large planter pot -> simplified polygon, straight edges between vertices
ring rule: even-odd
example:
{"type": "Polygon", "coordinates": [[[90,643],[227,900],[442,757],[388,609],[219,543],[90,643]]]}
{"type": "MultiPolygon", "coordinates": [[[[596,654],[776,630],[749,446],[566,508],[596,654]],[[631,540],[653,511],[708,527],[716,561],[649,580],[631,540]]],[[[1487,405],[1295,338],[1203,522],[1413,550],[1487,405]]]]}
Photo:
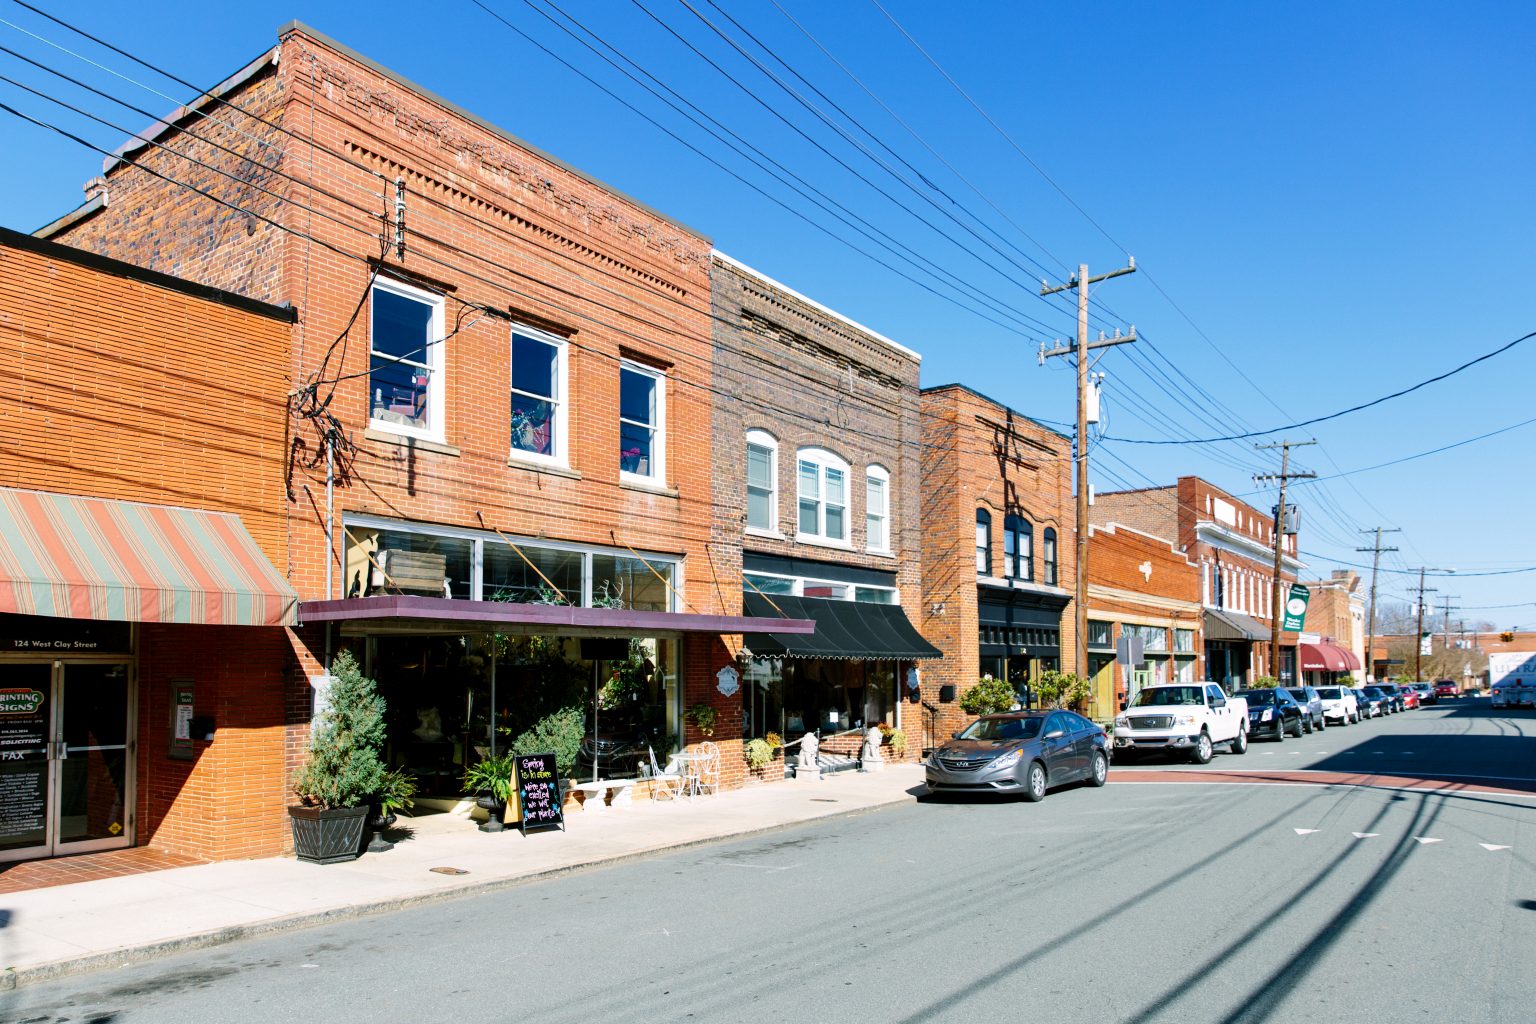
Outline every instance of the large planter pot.
{"type": "Polygon", "coordinates": [[[357,858],[360,854],[363,827],[370,810],[368,806],[330,809],[297,805],[288,807],[293,833],[295,852],[298,859],[321,864],[349,861],[357,858]]]}
{"type": "Polygon", "coordinates": [[[506,802],[491,794],[483,794],[477,798],[476,805],[489,813],[487,821],[479,825],[479,830],[483,832],[500,832],[504,830],[503,820],[505,816],[506,802]]]}

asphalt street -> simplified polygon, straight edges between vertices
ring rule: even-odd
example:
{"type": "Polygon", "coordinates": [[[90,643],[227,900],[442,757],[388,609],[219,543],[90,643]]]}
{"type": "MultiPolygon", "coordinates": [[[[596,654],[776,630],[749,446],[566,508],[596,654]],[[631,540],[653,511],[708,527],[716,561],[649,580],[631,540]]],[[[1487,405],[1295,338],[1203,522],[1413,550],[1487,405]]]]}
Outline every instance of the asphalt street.
{"type": "MultiPolygon", "coordinates": [[[[1188,780],[1058,790],[1038,805],[988,799],[928,801],[542,881],[497,893],[247,942],[0,994],[0,1021],[58,1024],[209,1024],[256,1021],[591,1022],[725,1021],[974,1022],[1006,1019],[1143,1022],[1508,1022],[1532,1019],[1536,1000],[1536,798],[1328,785],[1205,785],[1193,768],[1188,780]]],[[[1370,769],[1535,777],[1531,712],[1499,713],[1470,703],[1426,710],[1217,758],[1211,768],[1256,767],[1281,757],[1292,770],[1366,758],[1370,769]]]]}

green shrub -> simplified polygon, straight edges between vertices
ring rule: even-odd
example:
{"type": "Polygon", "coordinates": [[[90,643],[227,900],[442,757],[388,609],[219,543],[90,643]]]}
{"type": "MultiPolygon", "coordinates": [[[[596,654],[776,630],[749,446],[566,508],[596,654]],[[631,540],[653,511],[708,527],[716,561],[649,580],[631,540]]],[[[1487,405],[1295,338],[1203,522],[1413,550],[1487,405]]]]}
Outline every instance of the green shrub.
{"type": "Polygon", "coordinates": [[[754,771],[760,770],[768,765],[773,759],[773,750],[765,740],[760,738],[752,738],[744,746],[744,757],[749,768],[754,771]]]}
{"type": "MultiPolygon", "coordinates": [[[[463,781],[466,792],[474,793],[488,792],[503,804],[509,802],[512,789],[512,778],[515,767],[515,755],[510,752],[501,752],[493,756],[484,757],[466,770],[463,781]]],[[[529,750],[524,753],[541,753],[543,750],[529,750]]]]}
{"type": "Polygon", "coordinates": [[[385,736],[385,703],[373,680],[363,675],[352,653],[343,650],[332,662],[329,705],[312,731],[307,761],[294,777],[293,790],[305,804],[329,808],[359,807],[382,792],[386,784],[386,770],[381,757],[385,736]]]}
{"type": "Polygon", "coordinates": [[[959,699],[960,708],[969,714],[978,716],[1009,711],[1018,701],[1017,696],[1009,683],[1002,679],[983,677],[959,699]]]}
{"type": "Polygon", "coordinates": [[[717,714],[714,708],[706,704],[697,704],[688,708],[684,714],[685,719],[693,723],[704,736],[708,737],[713,735],[717,714]]]}
{"type": "Polygon", "coordinates": [[[1279,682],[1275,677],[1266,675],[1257,678],[1251,683],[1251,688],[1256,689],[1271,689],[1279,687],[1279,682]]]}
{"type": "Polygon", "coordinates": [[[893,754],[897,757],[901,757],[905,752],[907,741],[904,730],[897,728],[893,728],[887,733],[886,738],[892,749],[893,754]]]}
{"type": "Polygon", "coordinates": [[[563,777],[569,777],[574,769],[585,730],[582,708],[571,706],[547,714],[510,742],[508,752],[515,754],[533,754],[553,751],[555,755],[558,772],[563,777]]]}
{"type": "Polygon", "coordinates": [[[1087,701],[1091,694],[1091,685],[1086,679],[1071,673],[1066,673],[1054,670],[1045,670],[1033,683],[1033,688],[1042,706],[1065,708],[1077,708],[1087,701]]]}

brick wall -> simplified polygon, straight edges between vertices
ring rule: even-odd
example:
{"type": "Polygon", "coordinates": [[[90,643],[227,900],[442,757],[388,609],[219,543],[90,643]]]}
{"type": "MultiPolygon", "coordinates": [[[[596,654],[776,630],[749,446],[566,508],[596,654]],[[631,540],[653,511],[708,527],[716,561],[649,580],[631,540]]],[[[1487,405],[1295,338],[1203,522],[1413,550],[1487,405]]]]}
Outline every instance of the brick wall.
{"type": "MultiPolygon", "coordinates": [[[[1076,558],[1070,440],[963,386],[951,385],[922,391],[923,443],[923,634],[946,653],[944,661],[930,666],[922,687],[925,701],[934,702],[941,685],[955,685],[959,696],[976,684],[980,673],[977,570],[975,558],[976,510],[984,507],[993,515],[993,575],[1002,575],[1002,532],[1004,515],[1016,511],[1033,524],[1036,576],[1039,580],[1043,529],[1053,526],[1058,536],[1058,590],[1070,594],[1075,586],[1076,558]]],[[[1061,669],[1072,672],[1076,639],[1074,615],[1070,602],[1060,615],[1061,669]]],[[[967,719],[956,703],[938,704],[934,738],[949,736],[967,719]]]]}

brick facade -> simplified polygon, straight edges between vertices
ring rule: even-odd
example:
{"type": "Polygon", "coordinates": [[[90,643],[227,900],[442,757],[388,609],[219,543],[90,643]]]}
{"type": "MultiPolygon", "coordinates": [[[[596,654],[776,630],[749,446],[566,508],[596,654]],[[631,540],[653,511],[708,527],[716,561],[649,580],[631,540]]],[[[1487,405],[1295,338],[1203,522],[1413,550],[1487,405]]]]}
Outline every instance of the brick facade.
{"type": "MultiPolygon", "coordinates": [[[[982,671],[984,640],[990,653],[1008,647],[1014,665],[1027,676],[1055,661],[1063,671],[1072,671],[1076,639],[1071,603],[1076,571],[1070,439],[966,387],[949,384],[922,390],[923,460],[922,510],[923,634],[946,654],[942,662],[930,668],[922,689],[927,702],[945,686],[954,686],[957,697],[975,685],[982,671]],[[1032,528],[1034,582],[1007,580],[1002,532],[1008,515],[1020,515],[1032,528]],[[1013,643],[1021,637],[983,631],[998,629],[984,621],[994,608],[1017,610],[1022,632],[1033,626],[1057,636],[1057,646],[1013,643]],[[991,518],[992,540],[988,573],[977,571],[977,512],[984,509],[991,518]],[[1044,539],[1047,528],[1055,533],[1058,575],[1054,585],[1044,583],[1044,539]]],[[[938,702],[927,742],[950,736],[968,719],[955,702],[938,702]]]]}
{"type": "MultiPolygon", "coordinates": [[[[235,76],[226,96],[270,125],[225,111],[215,118],[183,117],[152,146],[107,163],[105,206],[61,221],[49,229],[62,242],[298,308],[289,356],[268,364],[274,386],[298,392],[297,411],[307,385],[357,447],[338,471],[334,495],[335,549],[328,552],[325,459],[318,423],[293,413],[267,436],[292,447],[290,491],[271,500],[290,542],[284,564],[302,600],[342,597],[350,584],[342,554],[343,521],[357,514],[413,524],[669,556],[681,563],[678,610],[709,614],[739,611],[740,578],[709,549],[715,534],[709,240],[301,26],[289,25],[274,50],[235,76]],[[425,438],[387,429],[371,418],[379,400],[370,388],[370,278],[442,295],[440,433],[425,438]],[[565,342],[569,447],[558,465],[519,457],[509,441],[510,339],[513,322],[565,342]],[[619,399],[621,362],[654,370],[663,377],[665,472],[654,484],[621,477],[619,399]],[[397,179],[405,183],[405,255],[380,236],[380,213],[393,207],[397,179]],[[152,176],[152,169],[203,189],[223,204],[152,176]],[[253,182],[282,197],[253,198],[253,182]],[[183,155],[235,175],[198,167],[183,155]]],[[[682,703],[711,703],[720,715],[714,738],[739,736],[739,708],[713,690],[714,673],[733,656],[720,636],[689,635],[682,646],[682,703]]],[[[325,633],[310,629],[299,633],[285,700],[284,764],[268,766],[274,778],[299,766],[307,740],[308,676],[319,673],[325,633]]],[[[739,749],[723,752],[727,786],[741,782],[739,749]]],[[[689,724],[684,741],[702,739],[689,724]]]]}
{"type": "Polygon", "coordinates": [[[1175,681],[1183,664],[1190,680],[1204,679],[1199,569],[1168,541],[1113,521],[1103,526],[1090,525],[1088,577],[1090,636],[1090,661],[1095,670],[1092,716],[1101,721],[1112,719],[1121,702],[1133,696],[1133,671],[1112,661],[1117,640],[1132,631],[1142,636],[1145,651],[1152,652],[1143,678],[1146,683],[1175,681]],[[1095,637],[1095,622],[1110,626],[1103,637],[1095,637]],[[1189,637],[1189,646],[1181,646],[1180,637],[1189,637]]]}
{"type": "MultiPolygon", "coordinates": [[[[918,394],[920,361],[917,355],[718,252],[713,263],[712,301],[715,324],[715,496],[725,514],[719,519],[715,547],[721,579],[734,578],[740,595],[743,557],[757,556],[762,570],[845,580],[849,568],[879,575],[884,585],[894,586],[914,625],[921,599],[920,549],[921,437],[918,394]],[[797,537],[797,452],[813,448],[829,452],[848,466],[847,543],[827,545],[797,537]],[[774,450],[771,528],[754,528],[747,520],[747,432],[760,430],[774,450]],[[887,546],[872,544],[866,528],[866,480],[871,466],[888,475],[887,546]]],[[[915,704],[897,705],[895,724],[914,736],[921,725],[915,704]]],[[[907,758],[919,756],[919,743],[909,743],[907,758]]]]}
{"type": "MultiPolygon", "coordinates": [[[[263,552],[280,570],[290,564],[282,469],[287,382],[270,368],[287,365],[291,322],[282,311],[220,299],[183,282],[164,280],[61,246],[7,233],[0,240],[0,357],[10,369],[13,392],[4,416],[8,455],[0,464],[2,486],[217,511],[238,516],[263,552]]],[[[294,667],[290,638],[277,628],[145,624],[136,629],[137,725],[135,842],[201,858],[259,856],[282,852],[286,788],[282,774],[250,768],[281,763],[285,730],[284,687],[294,667]],[[193,683],[196,714],[213,718],[214,740],[195,742],[193,760],[171,760],[168,755],[171,681],[193,683]]]]}
{"type": "MultiPolygon", "coordinates": [[[[1094,526],[1121,523],[1153,536],[1170,538],[1200,573],[1200,601],[1205,608],[1234,612],[1252,619],[1262,628],[1263,639],[1237,645],[1241,663],[1234,668],[1234,676],[1216,680],[1234,683],[1277,673],[1267,637],[1271,622],[1274,528],[1273,520],[1255,508],[1199,477],[1185,476],[1172,486],[1097,494],[1089,517],[1094,526]]],[[[1297,558],[1297,535],[1285,537],[1282,588],[1295,581],[1303,566],[1297,558]]],[[[1220,675],[1214,663],[1213,639],[1206,637],[1207,674],[1220,675]]],[[[1295,648],[1295,632],[1281,634],[1281,648],[1295,648]]]]}

